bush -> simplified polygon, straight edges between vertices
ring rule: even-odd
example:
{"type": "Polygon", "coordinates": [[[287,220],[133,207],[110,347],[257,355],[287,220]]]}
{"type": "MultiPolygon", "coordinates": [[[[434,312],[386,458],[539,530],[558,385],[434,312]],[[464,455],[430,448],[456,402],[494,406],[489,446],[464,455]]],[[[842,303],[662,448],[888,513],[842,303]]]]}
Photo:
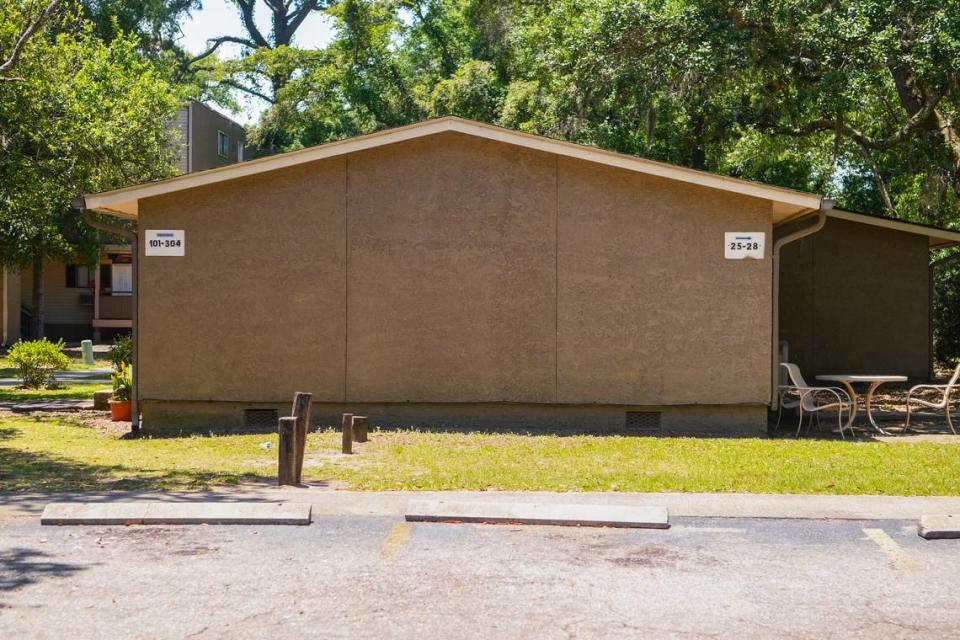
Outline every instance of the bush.
{"type": "Polygon", "coordinates": [[[108,352],[108,357],[115,369],[119,370],[121,362],[128,364],[132,362],[133,350],[133,346],[132,339],[130,334],[121,334],[116,337],[108,352]]]}
{"type": "Polygon", "coordinates": [[[62,340],[52,344],[46,337],[39,340],[29,341],[20,340],[11,347],[7,355],[8,361],[19,368],[25,387],[34,389],[45,388],[53,388],[56,382],[54,376],[57,371],[67,369],[70,364],[70,360],[62,351],[65,345],[62,340]]]}
{"type": "Polygon", "coordinates": [[[126,363],[122,362],[118,365],[117,371],[111,375],[111,379],[113,390],[112,399],[119,401],[129,401],[131,398],[132,385],[130,369],[126,363]]]}

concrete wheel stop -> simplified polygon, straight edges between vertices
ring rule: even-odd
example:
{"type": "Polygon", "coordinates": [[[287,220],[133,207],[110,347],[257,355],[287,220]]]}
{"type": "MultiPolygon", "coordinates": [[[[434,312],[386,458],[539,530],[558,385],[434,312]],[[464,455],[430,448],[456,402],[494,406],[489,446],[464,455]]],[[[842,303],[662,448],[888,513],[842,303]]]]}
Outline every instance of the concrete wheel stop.
{"type": "Polygon", "coordinates": [[[960,515],[924,515],[920,518],[918,530],[918,535],[926,539],[956,539],[960,538],[960,515]]]}
{"type": "Polygon", "coordinates": [[[196,525],[200,524],[219,525],[309,525],[311,521],[311,505],[298,503],[234,502],[127,502],[105,503],[66,503],[48,503],[41,516],[41,525],[196,525]]]}
{"type": "Polygon", "coordinates": [[[611,505],[523,503],[488,503],[468,501],[416,500],[410,502],[404,519],[411,522],[476,523],[601,527],[669,529],[670,525],[667,509],[662,507],[643,507],[611,505]]]}

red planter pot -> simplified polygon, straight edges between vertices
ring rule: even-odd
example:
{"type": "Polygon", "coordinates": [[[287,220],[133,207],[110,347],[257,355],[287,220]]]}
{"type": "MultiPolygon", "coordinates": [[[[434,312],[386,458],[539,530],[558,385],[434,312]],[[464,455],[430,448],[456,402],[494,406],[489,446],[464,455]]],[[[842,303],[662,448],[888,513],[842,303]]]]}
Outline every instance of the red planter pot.
{"type": "Polygon", "coordinates": [[[111,421],[122,421],[131,422],[131,401],[120,401],[110,400],[109,402],[111,413],[111,421]]]}

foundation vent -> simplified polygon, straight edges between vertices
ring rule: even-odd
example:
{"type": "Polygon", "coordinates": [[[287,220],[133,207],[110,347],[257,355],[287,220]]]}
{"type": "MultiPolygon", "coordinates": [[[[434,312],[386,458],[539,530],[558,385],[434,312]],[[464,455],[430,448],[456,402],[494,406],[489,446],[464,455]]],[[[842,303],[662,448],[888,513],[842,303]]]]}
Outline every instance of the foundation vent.
{"type": "Polygon", "coordinates": [[[628,434],[656,436],[661,434],[661,412],[625,412],[625,430],[628,434]]]}
{"type": "Polygon", "coordinates": [[[244,427],[252,429],[261,429],[276,428],[278,423],[278,411],[275,409],[246,409],[244,412],[244,427]]]}

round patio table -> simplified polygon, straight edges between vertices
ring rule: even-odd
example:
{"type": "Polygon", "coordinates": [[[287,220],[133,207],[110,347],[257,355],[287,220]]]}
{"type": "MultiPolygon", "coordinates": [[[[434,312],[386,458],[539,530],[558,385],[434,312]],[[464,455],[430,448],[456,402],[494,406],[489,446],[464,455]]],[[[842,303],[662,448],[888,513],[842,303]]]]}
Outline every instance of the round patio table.
{"type": "Polygon", "coordinates": [[[842,384],[849,392],[853,405],[848,423],[851,428],[858,410],[858,395],[853,385],[859,383],[865,383],[869,385],[865,397],[865,410],[868,421],[872,428],[878,433],[886,436],[890,434],[881,428],[875,421],[872,415],[872,398],[877,388],[885,382],[906,382],[909,378],[899,375],[817,375],[816,380],[835,382],[842,384]]]}

